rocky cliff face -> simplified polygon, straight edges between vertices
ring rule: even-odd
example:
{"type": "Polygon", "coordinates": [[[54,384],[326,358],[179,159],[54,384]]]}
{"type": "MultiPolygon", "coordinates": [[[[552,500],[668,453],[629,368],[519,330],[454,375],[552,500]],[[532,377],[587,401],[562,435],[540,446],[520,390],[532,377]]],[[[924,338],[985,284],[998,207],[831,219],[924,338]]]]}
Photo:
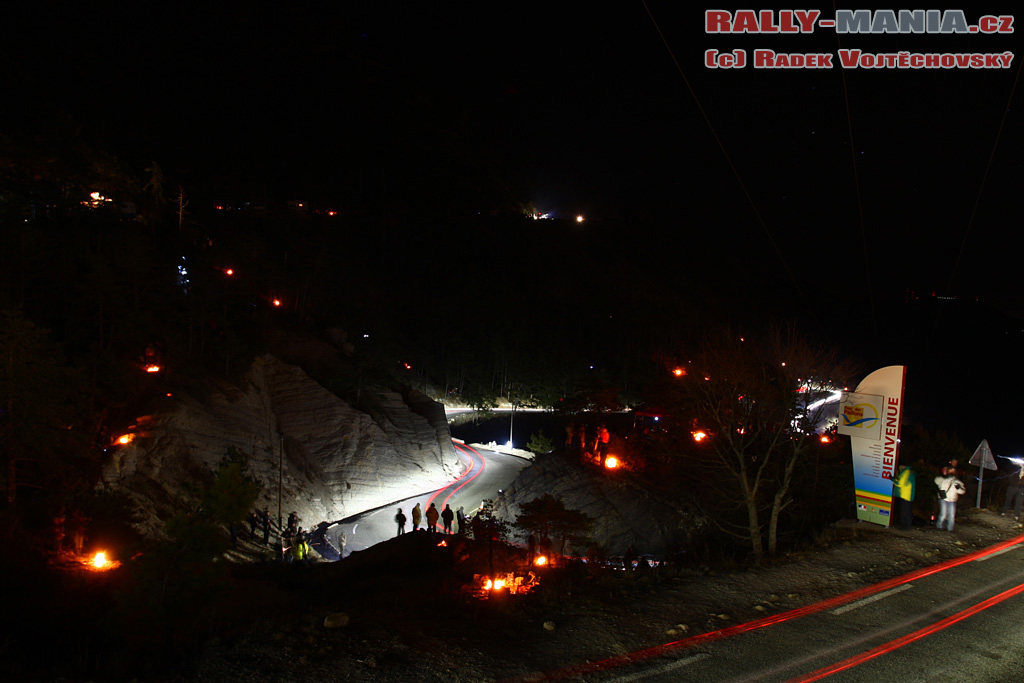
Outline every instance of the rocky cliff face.
{"type": "MultiPolygon", "coordinates": [[[[663,557],[691,547],[698,536],[706,529],[707,521],[686,506],[682,496],[670,499],[654,494],[642,480],[625,471],[606,471],[556,452],[537,458],[533,466],[524,470],[496,503],[496,514],[510,521],[515,521],[522,503],[550,494],[567,508],[581,511],[595,521],[590,536],[609,555],[623,555],[631,545],[638,554],[650,553],[663,557]]],[[[587,548],[576,548],[580,555],[584,555],[587,548]]]]}
{"type": "Polygon", "coordinates": [[[264,485],[257,506],[269,508],[273,520],[277,518],[279,474],[283,515],[296,511],[307,529],[321,521],[333,521],[386,504],[402,497],[442,487],[459,475],[462,467],[450,440],[443,406],[416,392],[378,392],[371,402],[371,414],[357,410],[309,378],[301,369],[270,356],[257,359],[241,387],[225,385],[202,402],[185,397],[172,397],[157,414],[139,418],[134,442],[118,448],[104,470],[102,487],[125,492],[136,502],[144,516],[141,526],[150,531],[162,528],[163,521],[182,508],[188,489],[207,478],[230,447],[236,447],[250,456],[249,470],[264,485]]]}

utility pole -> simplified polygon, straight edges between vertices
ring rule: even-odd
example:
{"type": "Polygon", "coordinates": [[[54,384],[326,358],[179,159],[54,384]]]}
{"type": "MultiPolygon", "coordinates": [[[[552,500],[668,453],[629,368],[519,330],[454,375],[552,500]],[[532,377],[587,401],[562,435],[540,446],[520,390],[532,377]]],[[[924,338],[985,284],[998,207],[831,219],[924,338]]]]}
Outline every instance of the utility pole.
{"type": "Polygon", "coordinates": [[[510,420],[510,434],[508,444],[510,450],[513,446],[513,434],[514,418],[517,406],[514,402],[510,420]]]}
{"type": "Polygon", "coordinates": [[[280,436],[279,459],[279,476],[278,499],[278,520],[279,532],[283,530],[282,505],[283,475],[284,436],[280,436]]]}

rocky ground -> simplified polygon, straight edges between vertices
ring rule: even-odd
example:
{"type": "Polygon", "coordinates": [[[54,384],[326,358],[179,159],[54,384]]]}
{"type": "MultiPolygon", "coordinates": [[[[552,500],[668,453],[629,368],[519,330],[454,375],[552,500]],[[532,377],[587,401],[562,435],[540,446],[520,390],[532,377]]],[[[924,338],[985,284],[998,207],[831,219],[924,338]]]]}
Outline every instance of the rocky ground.
{"type": "MultiPolygon", "coordinates": [[[[168,677],[173,680],[258,681],[484,681],[514,680],[646,648],[799,607],[988,546],[1024,533],[1015,521],[987,510],[962,510],[955,533],[942,532],[927,526],[905,532],[852,522],[840,523],[822,533],[814,545],[759,568],[666,567],[636,572],[575,566],[538,572],[540,584],[528,594],[482,597],[479,575],[486,574],[492,558],[483,544],[453,542],[441,548],[426,533],[390,541],[338,563],[311,567],[254,568],[243,580],[253,581],[253,599],[283,605],[233,633],[225,633],[207,648],[194,670],[168,677]]],[[[527,571],[516,551],[502,552],[499,546],[493,564],[527,571]]]]}

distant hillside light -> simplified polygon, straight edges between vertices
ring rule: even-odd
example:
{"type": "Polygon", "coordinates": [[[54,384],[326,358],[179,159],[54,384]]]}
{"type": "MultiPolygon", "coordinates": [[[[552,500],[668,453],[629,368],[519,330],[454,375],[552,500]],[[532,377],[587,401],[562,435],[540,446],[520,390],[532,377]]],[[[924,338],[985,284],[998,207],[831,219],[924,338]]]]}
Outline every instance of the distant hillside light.
{"type": "Polygon", "coordinates": [[[693,437],[696,442],[700,442],[707,438],[706,432],[702,431],[696,431],[691,433],[693,437]]]}
{"type": "Polygon", "coordinates": [[[675,367],[672,372],[677,377],[679,377],[684,376],[686,373],[685,369],[681,367],[675,367]]]}
{"type": "Polygon", "coordinates": [[[145,366],[145,371],[148,373],[157,373],[161,371],[161,366],[154,364],[150,364],[145,366]]]}
{"type": "Polygon", "coordinates": [[[280,307],[282,304],[281,300],[277,298],[273,299],[272,303],[274,307],[280,307]]]}
{"type": "Polygon", "coordinates": [[[227,268],[224,272],[229,277],[234,275],[235,271],[231,268],[227,268]]]}
{"type": "Polygon", "coordinates": [[[576,217],[576,221],[577,223],[581,223],[584,222],[585,219],[583,215],[577,215],[576,217]]]}

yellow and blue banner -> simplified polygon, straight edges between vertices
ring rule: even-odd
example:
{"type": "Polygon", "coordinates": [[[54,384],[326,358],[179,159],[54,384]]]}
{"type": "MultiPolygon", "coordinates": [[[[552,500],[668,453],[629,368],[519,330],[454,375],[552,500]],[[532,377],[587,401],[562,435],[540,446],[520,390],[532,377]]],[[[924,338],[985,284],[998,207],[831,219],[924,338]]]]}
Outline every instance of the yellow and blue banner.
{"type": "Polygon", "coordinates": [[[889,366],[872,372],[851,392],[844,392],[840,402],[838,433],[850,435],[854,471],[855,497],[858,519],[889,527],[891,519],[893,492],[893,481],[897,467],[904,398],[906,366],[889,366]]]}

